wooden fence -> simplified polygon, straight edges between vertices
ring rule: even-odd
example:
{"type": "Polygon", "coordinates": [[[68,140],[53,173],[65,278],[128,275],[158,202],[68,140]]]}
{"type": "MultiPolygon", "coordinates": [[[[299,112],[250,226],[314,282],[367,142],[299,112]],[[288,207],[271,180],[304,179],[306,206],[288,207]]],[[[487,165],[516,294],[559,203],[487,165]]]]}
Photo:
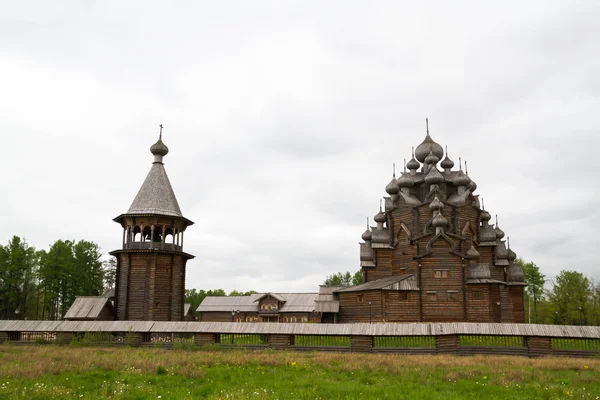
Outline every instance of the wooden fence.
{"type": "Polygon", "coordinates": [[[118,346],[136,346],[189,349],[208,345],[216,347],[235,347],[255,349],[283,349],[293,351],[321,351],[426,354],[451,354],[468,355],[479,354],[512,355],[535,357],[543,356],[600,357],[600,327],[515,324],[459,323],[363,324],[238,323],[224,322],[164,322],[142,321],[0,321],[0,341],[18,344],[43,344],[47,343],[118,346]]]}

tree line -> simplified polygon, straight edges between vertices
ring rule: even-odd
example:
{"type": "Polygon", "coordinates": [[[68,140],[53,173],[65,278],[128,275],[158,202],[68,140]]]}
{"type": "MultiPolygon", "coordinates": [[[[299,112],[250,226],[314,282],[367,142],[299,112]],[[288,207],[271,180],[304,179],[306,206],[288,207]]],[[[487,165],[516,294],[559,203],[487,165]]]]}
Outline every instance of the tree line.
{"type": "Polygon", "coordinates": [[[13,236],[7,245],[0,245],[0,319],[34,319],[57,320],[62,318],[77,296],[92,296],[102,294],[106,282],[114,282],[114,272],[109,263],[102,263],[102,252],[97,244],[83,240],[77,242],[68,240],[56,240],[48,250],[37,250],[18,236],[13,236]]]}
{"type": "Polygon", "coordinates": [[[526,322],[545,324],[574,325],[600,325],[600,283],[577,271],[561,270],[557,276],[547,280],[545,275],[541,273],[538,266],[533,262],[527,262],[521,259],[516,259],[523,267],[525,281],[528,285],[525,290],[525,302],[526,322]]]}

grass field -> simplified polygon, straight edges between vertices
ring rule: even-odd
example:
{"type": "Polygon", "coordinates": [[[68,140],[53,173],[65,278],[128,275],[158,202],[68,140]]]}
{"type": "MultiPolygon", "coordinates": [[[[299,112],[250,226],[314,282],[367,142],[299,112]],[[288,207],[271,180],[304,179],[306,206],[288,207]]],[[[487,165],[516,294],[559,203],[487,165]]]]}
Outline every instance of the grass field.
{"type": "Polygon", "coordinates": [[[363,354],[273,351],[269,350],[247,351],[238,349],[178,350],[54,346],[50,345],[26,346],[0,345],[0,398],[47,399],[78,398],[157,399],[390,399],[558,399],[573,398],[600,399],[600,359],[530,358],[491,356],[462,357],[454,356],[412,356],[388,354],[363,354]]]}

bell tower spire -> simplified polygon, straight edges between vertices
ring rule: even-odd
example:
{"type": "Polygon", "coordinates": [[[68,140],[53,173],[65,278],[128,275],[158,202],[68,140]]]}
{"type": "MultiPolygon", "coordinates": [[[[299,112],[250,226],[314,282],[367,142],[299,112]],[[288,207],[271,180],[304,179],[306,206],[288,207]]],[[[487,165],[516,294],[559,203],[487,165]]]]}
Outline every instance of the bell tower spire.
{"type": "Polygon", "coordinates": [[[155,158],[147,176],[127,212],[113,219],[123,227],[122,248],[109,253],[117,258],[115,297],[116,320],[127,320],[180,321],[184,319],[184,298],[186,262],[194,256],[183,251],[184,232],[193,222],[183,216],[177,200],[163,164],[163,158],[168,154],[169,150],[162,140],[163,127],[161,123],[158,141],[149,148],[155,158]]]}

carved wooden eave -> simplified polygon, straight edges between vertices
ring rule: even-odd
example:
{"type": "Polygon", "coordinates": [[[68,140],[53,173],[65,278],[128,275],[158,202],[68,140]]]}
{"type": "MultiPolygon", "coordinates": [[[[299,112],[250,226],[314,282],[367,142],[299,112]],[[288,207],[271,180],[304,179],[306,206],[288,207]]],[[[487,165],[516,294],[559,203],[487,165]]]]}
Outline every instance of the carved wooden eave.
{"type": "Polygon", "coordinates": [[[186,259],[191,259],[195,258],[195,256],[185,252],[175,250],[171,250],[152,248],[154,249],[120,249],[109,252],[109,254],[114,256],[123,253],[149,253],[170,254],[179,255],[186,259]]]}

